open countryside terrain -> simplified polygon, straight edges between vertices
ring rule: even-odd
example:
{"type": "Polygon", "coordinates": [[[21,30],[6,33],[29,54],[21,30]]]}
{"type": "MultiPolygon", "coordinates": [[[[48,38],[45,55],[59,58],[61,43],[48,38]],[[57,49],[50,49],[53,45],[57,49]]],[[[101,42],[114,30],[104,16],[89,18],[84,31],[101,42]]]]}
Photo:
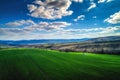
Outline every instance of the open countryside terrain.
{"type": "Polygon", "coordinates": [[[22,45],[18,47],[34,48],[39,48],[48,49],[57,50],[65,52],[89,52],[93,53],[108,54],[115,54],[119,55],[120,53],[120,40],[117,40],[113,41],[108,41],[96,42],[92,42],[91,41],[89,42],[90,41],[86,42],[70,43],[58,44],[38,44],[26,45],[22,45]]]}
{"type": "Polygon", "coordinates": [[[93,53],[108,54],[119,54],[120,52],[120,36],[108,36],[106,37],[102,37],[87,39],[89,38],[77,39],[51,39],[41,40],[43,39],[39,40],[20,40],[16,41],[12,40],[0,40],[0,49],[5,48],[17,47],[18,49],[18,47],[23,48],[35,48],[46,49],[57,50],[65,52],[89,52],[93,53]]]}
{"type": "Polygon", "coordinates": [[[34,49],[23,49],[17,48],[15,49],[4,49],[0,50],[0,80],[120,80],[120,56],[118,55],[97,54],[96,54],[76,52],[61,52],[52,50],[34,49]]]}

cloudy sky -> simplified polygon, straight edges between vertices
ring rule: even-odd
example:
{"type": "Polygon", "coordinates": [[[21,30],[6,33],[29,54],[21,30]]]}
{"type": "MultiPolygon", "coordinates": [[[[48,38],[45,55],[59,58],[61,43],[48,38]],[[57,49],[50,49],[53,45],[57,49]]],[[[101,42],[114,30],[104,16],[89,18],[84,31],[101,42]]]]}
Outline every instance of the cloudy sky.
{"type": "Polygon", "coordinates": [[[0,40],[9,40],[36,39],[73,39],[78,38],[76,39],[83,38],[91,38],[95,37],[112,36],[120,36],[120,0],[0,0],[0,40]]]}

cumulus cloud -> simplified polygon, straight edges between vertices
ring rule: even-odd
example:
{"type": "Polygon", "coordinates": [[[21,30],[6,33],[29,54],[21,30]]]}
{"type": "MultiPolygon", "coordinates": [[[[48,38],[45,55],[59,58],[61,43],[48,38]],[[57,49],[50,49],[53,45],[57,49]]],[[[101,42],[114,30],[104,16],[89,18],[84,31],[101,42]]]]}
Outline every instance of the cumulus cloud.
{"type": "Polygon", "coordinates": [[[55,33],[54,32],[64,29],[66,27],[71,25],[71,23],[63,22],[43,22],[35,23],[34,21],[34,24],[27,26],[26,26],[23,28],[18,28],[20,27],[14,28],[16,27],[8,28],[0,28],[0,37],[1,35],[0,39],[3,40],[1,39],[5,40],[8,39],[9,40],[10,39],[15,40],[26,39],[27,36],[27,39],[40,39],[41,38],[42,39],[47,38],[45,39],[53,38],[57,37],[56,38],[60,35],[54,35],[55,33]]]}
{"type": "MultiPolygon", "coordinates": [[[[21,39],[26,39],[27,36],[27,39],[67,39],[74,38],[72,39],[77,38],[84,38],[89,37],[87,38],[93,37],[97,37],[95,36],[99,37],[108,36],[113,36],[117,35],[115,36],[120,36],[120,26],[112,26],[104,28],[101,27],[97,28],[81,29],[72,29],[74,28],[70,29],[60,29],[54,32],[51,32],[39,33],[40,31],[36,33],[32,33],[32,32],[25,34],[27,33],[23,33],[26,32],[25,29],[13,28],[14,29],[8,28],[0,28],[0,37],[1,35],[0,39],[5,39],[3,40],[8,39],[14,39],[14,40],[18,39],[16,40],[21,39]],[[9,37],[10,36],[12,37],[9,37]]],[[[48,25],[48,23],[43,22],[39,23],[42,25],[43,24],[48,25]]],[[[53,23],[50,25],[54,25],[52,24],[60,25],[57,23],[53,23]]],[[[30,28],[28,29],[33,29],[31,28],[30,28]]],[[[62,25],[64,24],[63,22],[62,25]]],[[[64,27],[63,25],[62,27],[64,27]]]]}
{"type": "Polygon", "coordinates": [[[85,15],[81,15],[79,16],[75,19],[73,20],[76,22],[79,20],[84,20],[85,19],[85,15]]]}
{"type": "Polygon", "coordinates": [[[95,19],[98,17],[96,16],[91,17],[95,19]]]}
{"type": "Polygon", "coordinates": [[[107,2],[112,2],[114,0],[107,0],[107,2]]]}
{"type": "Polygon", "coordinates": [[[34,24],[35,23],[31,20],[19,20],[21,21],[17,21],[6,23],[5,26],[12,27],[13,27],[26,26],[34,24]]]}
{"type": "Polygon", "coordinates": [[[43,22],[35,23],[34,21],[30,20],[22,20],[18,21],[10,22],[3,25],[6,26],[6,25],[10,27],[14,27],[12,28],[5,28],[1,29],[3,32],[4,29],[10,32],[18,32],[16,33],[21,32],[27,32],[40,31],[45,30],[46,31],[57,30],[62,29],[66,27],[71,25],[71,23],[64,22],[60,21],[56,22],[43,22]],[[23,28],[19,28],[19,26],[23,26],[23,28]],[[16,27],[18,28],[13,28],[16,27]]]}
{"type": "Polygon", "coordinates": [[[58,33],[61,34],[61,35],[64,34],[65,36],[68,35],[68,38],[85,38],[88,37],[89,39],[90,37],[96,37],[97,36],[97,37],[103,37],[103,36],[115,36],[116,35],[116,36],[120,36],[120,32],[119,31],[120,31],[120,26],[110,26],[110,27],[102,28],[102,27],[99,27],[99,28],[89,28],[89,29],[67,29],[67,30],[63,30],[58,32],[58,33]],[[61,33],[63,33],[61,34],[61,33]]]}
{"type": "Polygon", "coordinates": [[[73,0],[71,1],[78,2],[82,3],[84,1],[82,0],[73,0]]]}
{"type": "Polygon", "coordinates": [[[92,1],[91,0],[90,7],[86,10],[89,11],[94,8],[96,7],[96,3],[95,3],[92,1]]]}
{"type": "Polygon", "coordinates": [[[98,0],[98,3],[102,3],[106,1],[107,0],[98,0]]]}
{"type": "Polygon", "coordinates": [[[96,28],[82,29],[73,29],[65,30],[63,31],[69,32],[76,33],[76,32],[80,34],[87,33],[87,34],[92,33],[109,33],[114,32],[118,30],[120,30],[120,26],[113,26],[115,27],[111,26],[110,27],[102,28],[103,27],[96,28]]]}
{"type": "Polygon", "coordinates": [[[71,1],[69,0],[47,0],[43,1],[41,0],[37,0],[33,3],[35,4],[29,4],[28,6],[29,14],[30,16],[38,18],[51,19],[51,20],[63,18],[61,17],[66,16],[72,15],[73,11],[67,9],[70,7],[71,3],[71,1]]]}
{"type": "Polygon", "coordinates": [[[106,2],[107,3],[112,1],[114,0],[98,0],[98,3],[105,3],[106,2]]]}
{"type": "Polygon", "coordinates": [[[73,37],[71,38],[77,38],[82,37],[80,38],[84,38],[88,37],[88,38],[92,37],[96,37],[97,35],[97,37],[110,36],[116,36],[114,35],[119,36],[120,36],[120,31],[119,33],[120,29],[120,26],[109,26],[111,27],[101,28],[103,27],[98,28],[94,28],[84,29],[71,29],[63,31],[64,33],[72,35],[73,37]],[[74,35],[75,36],[73,36],[73,35],[74,35]],[[78,37],[78,36],[79,36],[79,37],[78,37]]]}
{"type": "Polygon", "coordinates": [[[101,32],[99,33],[114,33],[116,31],[120,31],[120,26],[113,26],[115,27],[110,26],[112,27],[103,28],[101,32]]]}
{"type": "Polygon", "coordinates": [[[41,22],[39,23],[34,26],[31,27],[33,28],[43,30],[49,31],[52,30],[58,30],[63,29],[63,28],[71,25],[71,23],[63,22],[41,22]]]}
{"type": "Polygon", "coordinates": [[[120,11],[118,12],[117,12],[109,17],[110,18],[105,19],[104,22],[107,22],[113,24],[119,24],[120,22],[120,11]]]}

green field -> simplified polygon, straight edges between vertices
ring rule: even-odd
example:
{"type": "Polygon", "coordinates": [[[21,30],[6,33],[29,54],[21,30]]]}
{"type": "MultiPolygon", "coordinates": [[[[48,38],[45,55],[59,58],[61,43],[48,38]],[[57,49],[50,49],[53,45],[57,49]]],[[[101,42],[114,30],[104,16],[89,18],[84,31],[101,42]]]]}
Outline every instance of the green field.
{"type": "Polygon", "coordinates": [[[85,54],[78,52],[70,52],[68,53],[48,50],[32,49],[8,49],[4,50],[0,50],[0,80],[120,80],[120,56],[118,55],[111,55],[93,54],[85,54]]]}

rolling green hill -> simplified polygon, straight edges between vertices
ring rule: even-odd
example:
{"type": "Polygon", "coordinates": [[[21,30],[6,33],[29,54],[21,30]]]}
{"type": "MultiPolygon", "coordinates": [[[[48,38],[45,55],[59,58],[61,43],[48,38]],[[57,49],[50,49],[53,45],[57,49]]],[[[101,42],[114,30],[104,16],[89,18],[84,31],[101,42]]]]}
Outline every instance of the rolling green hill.
{"type": "Polygon", "coordinates": [[[86,54],[78,52],[68,52],[70,53],[65,52],[61,52],[49,50],[31,49],[7,49],[3,50],[0,50],[0,80],[120,80],[120,57],[119,55],[115,55],[89,54],[86,53],[86,54]]]}

